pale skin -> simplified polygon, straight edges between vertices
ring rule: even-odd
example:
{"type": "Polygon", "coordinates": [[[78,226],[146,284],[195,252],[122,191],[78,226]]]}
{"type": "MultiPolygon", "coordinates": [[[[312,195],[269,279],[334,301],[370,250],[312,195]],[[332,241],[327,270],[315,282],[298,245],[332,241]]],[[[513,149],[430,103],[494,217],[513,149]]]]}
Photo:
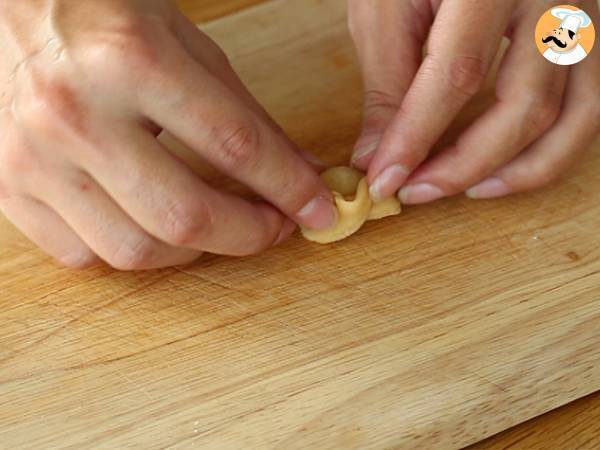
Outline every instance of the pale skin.
{"type": "MultiPolygon", "coordinates": [[[[318,162],[291,142],[245,88],[218,47],[166,0],[113,0],[91,1],[57,0],[0,0],[0,211],[35,243],[66,266],[81,268],[105,262],[120,270],[152,269],[191,262],[205,252],[236,256],[258,253],[284,241],[298,225],[316,229],[329,228],[337,219],[330,192],[320,179],[318,162]],[[156,140],[159,131],[168,130],[224,174],[250,187],[263,200],[251,201],[212,188],[156,140]]],[[[586,149],[600,130],[600,52],[594,50],[585,61],[573,68],[554,66],[539,55],[531,39],[537,18],[552,5],[545,1],[441,0],[349,0],[349,19],[363,72],[366,92],[364,126],[352,162],[368,173],[372,197],[383,198],[398,194],[405,203],[421,203],[464,192],[475,198],[497,197],[539,187],[553,181],[586,149]],[[513,46],[502,64],[497,89],[498,103],[474,123],[454,145],[431,157],[429,151],[467,101],[478,92],[505,33],[513,39],[513,46]],[[431,30],[427,56],[422,60],[421,46],[431,30]]],[[[580,4],[599,24],[597,6],[593,0],[580,4]]]]}
{"type": "Polygon", "coordinates": [[[257,253],[285,240],[299,223],[316,229],[330,227],[337,219],[330,192],[307,157],[288,139],[243,86],[220,49],[180,13],[171,2],[160,0],[100,0],[90,1],[58,0],[0,0],[0,86],[0,210],[42,249],[69,267],[87,267],[101,260],[120,270],[135,270],[159,268],[194,261],[203,251],[236,256],[257,253]],[[212,188],[158,142],[155,136],[164,128],[218,169],[254,190],[264,201],[253,202],[212,188]]]}
{"type": "MultiPolygon", "coordinates": [[[[367,170],[373,198],[397,195],[405,204],[420,204],[463,193],[474,199],[494,198],[541,187],[557,179],[588,148],[600,131],[600,53],[597,48],[582,62],[573,67],[557,66],[540,57],[533,36],[538,18],[557,3],[544,0],[422,0],[400,1],[376,0],[349,0],[350,25],[362,66],[366,92],[363,132],[356,145],[353,161],[357,167],[367,170]],[[480,89],[499,49],[503,35],[511,39],[511,45],[500,65],[495,104],[470,125],[453,145],[431,156],[431,149],[465,105],[480,89]],[[429,40],[424,58],[422,48],[428,36],[429,40]]],[[[573,3],[586,11],[595,23],[600,23],[597,1],[585,0],[573,3]]]]}

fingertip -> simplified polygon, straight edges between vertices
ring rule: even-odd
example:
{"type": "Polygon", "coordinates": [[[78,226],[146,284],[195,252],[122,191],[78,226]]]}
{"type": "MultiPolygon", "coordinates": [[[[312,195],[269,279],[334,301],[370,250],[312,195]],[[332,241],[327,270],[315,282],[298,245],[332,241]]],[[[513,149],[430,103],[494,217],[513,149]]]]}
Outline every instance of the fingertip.
{"type": "Polygon", "coordinates": [[[102,260],[90,251],[86,249],[85,251],[76,251],[60,257],[55,258],[56,262],[62,266],[77,271],[83,271],[102,265],[102,260]]]}
{"type": "Polygon", "coordinates": [[[354,150],[351,160],[351,165],[363,171],[367,169],[379,145],[379,139],[374,142],[366,143],[361,143],[361,139],[360,139],[354,150]]]}
{"type": "Polygon", "coordinates": [[[300,223],[310,229],[319,230],[330,228],[336,224],[338,219],[338,215],[337,210],[330,196],[321,195],[317,195],[301,208],[296,215],[300,223]]]}
{"type": "Polygon", "coordinates": [[[374,154],[368,154],[360,157],[357,157],[353,156],[351,160],[351,166],[364,172],[366,172],[369,168],[369,166],[373,158],[374,154]]]}
{"type": "Polygon", "coordinates": [[[294,221],[289,218],[285,218],[283,223],[281,227],[281,230],[277,238],[273,244],[274,247],[279,245],[288,239],[293,234],[297,227],[297,225],[294,221]]]}
{"type": "Polygon", "coordinates": [[[497,177],[491,177],[484,180],[466,191],[465,194],[469,199],[491,199],[506,196],[512,192],[511,188],[501,179],[497,177]]]}
{"type": "Polygon", "coordinates": [[[369,174],[371,181],[369,191],[371,198],[375,201],[380,201],[395,195],[402,185],[410,175],[410,170],[405,166],[398,164],[393,164],[385,169],[375,176],[373,177],[369,174]]]}

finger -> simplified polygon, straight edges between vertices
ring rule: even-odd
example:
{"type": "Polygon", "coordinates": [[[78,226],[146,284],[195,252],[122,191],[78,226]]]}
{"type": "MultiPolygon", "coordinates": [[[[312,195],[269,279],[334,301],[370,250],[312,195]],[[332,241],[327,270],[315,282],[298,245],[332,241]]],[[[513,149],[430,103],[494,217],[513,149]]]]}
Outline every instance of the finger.
{"type": "Polygon", "coordinates": [[[463,192],[489,176],[500,167],[508,162],[548,130],[558,117],[562,103],[568,72],[567,67],[550,64],[538,54],[537,47],[532,43],[531,30],[545,10],[544,5],[535,1],[525,15],[518,17],[514,30],[512,43],[501,64],[496,87],[497,102],[461,135],[454,146],[444,150],[432,157],[415,171],[398,194],[405,204],[425,203],[463,192]]]}
{"type": "Polygon", "coordinates": [[[81,269],[88,268],[98,264],[100,260],[67,224],[64,220],[48,207],[35,199],[20,196],[1,199],[0,204],[0,209],[8,219],[12,223],[24,233],[28,238],[45,252],[67,267],[81,269]]]}
{"type": "MultiPolygon", "coordinates": [[[[301,224],[314,229],[326,228],[337,222],[337,215],[330,192],[314,170],[294,151],[294,147],[282,133],[276,132],[259,116],[242,101],[223,83],[181,49],[181,52],[172,50],[173,56],[177,61],[177,69],[164,75],[166,79],[158,93],[155,85],[142,86],[141,105],[142,112],[220,170],[250,187],[257,193],[301,224]]],[[[172,43],[172,48],[177,48],[178,43],[172,43]]]]}
{"type": "Polygon", "coordinates": [[[587,150],[598,135],[600,128],[589,122],[591,115],[598,115],[596,108],[577,106],[570,108],[563,114],[554,128],[530,148],[508,164],[500,169],[493,177],[488,178],[466,192],[469,197],[475,199],[489,199],[526,191],[542,187],[558,179],[571,164],[576,161],[583,151],[587,150]]]}
{"type": "Polygon", "coordinates": [[[348,7],[350,29],[355,45],[362,72],[364,90],[363,123],[361,134],[355,145],[352,158],[352,164],[365,171],[387,127],[399,109],[400,104],[414,77],[422,60],[422,49],[433,15],[430,2],[414,2],[349,0],[348,7]]]}
{"type": "Polygon", "coordinates": [[[192,87],[197,82],[188,83],[190,94],[184,94],[176,104],[155,102],[144,107],[146,114],[207,160],[226,174],[242,182],[287,214],[308,227],[318,229],[330,227],[337,219],[330,193],[317,174],[293,149],[282,135],[274,132],[258,117],[236,99],[224,85],[198,66],[193,70],[199,72],[194,80],[204,79],[204,86],[192,87]]]}
{"type": "Polygon", "coordinates": [[[264,109],[251,94],[232,68],[227,56],[215,42],[195,25],[187,19],[184,15],[180,14],[177,18],[176,25],[176,33],[181,42],[190,55],[198,62],[206,68],[209,72],[222,81],[252,110],[271,125],[278,127],[272,119],[264,109]]]}
{"type": "Polygon", "coordinates": [[[172,247],[152,237],[139,227],[86,173],[70,169],[60,180],[50,179],[37,194],[43,196],[45,202],[61,216],[70,227],[74,230],[93,252],[113,267],[122,270],[147,270],[188,263],[198,258],[200,252],[172,247]]]}
{"type": "Polygon", "coordinates": [[[220,80],[252,111],[260,118],[277,134],[281,134],[283,139],[286,139],[297,154],[319,172],[327,167],[326,163],[315,155],[299,147],[292,141],[286,138],[283,130],[274,120],[250,92],[233,69],[226,55],[213,40],[199,29],[182,14],[178,14],[175,23],[176,33],[182,44],[191,56],[202,65],[215,77],[220,80]]]}
{"type": "Polygon", "coordinates": [[[415,167],[423,161],[432,147],[465,104],[481,87],[496,54],[513,9],[514,0],[499,3],[492,0],[447,0],[442,3],[431,32],[428,53],[403,101],[399,112],[388,128],[369,168],[369,181],[372,198],[379,199],[394,195],[415,167]]]}
{"type": "Polygon", "coordinates": [[[257,253],[268,248],[277,240],[286,225],[286,218],[274,208],[261,203],[255,204],[237,197],[220,192],[207,185],[186,165],[176,158],[149,133],[133,124],[113,128],[102,158],[96,158],[91,166],[86,158],[79,162],[126,213],[149,234],[174,247],[182,247],[215,253],[239,256],[257,253]],[[124,141],[128,143],[127,152],[121,152],[120,147],[124,141]],[[114,163],[118,153],[118,163],[114,163]]]}
{"type": "Polygon", "coordinates": [[[251,187],[259,194],[290,216],[312,228],[324,228],[335,222],[336,216],[329,191],[311,165],[320,170],[325,164],[307,152],[299,150],[297,146],[289,140],[283,131],[269,116],[248,91],[231,67],[225,55],[208,37],[184,19],[179,25],[179,34],[184,42],[186,52],[178,57],[186,68],[182,72],[185,76],[174,81],[175,95],[187,92],[191,93],[179,107],[188,109],[195,122],[173,121],[170,113],[158,104],[148,106],[148,114],[175,135],[181,134],[178,138],[224,172],[251,187]],[[197,123],[202,123],[205,133],[198,133],[197,123]]]}
{"type": "MultiPolygon", "coordinates": [[[[597,100],[600,96],[600,73],[597,69],[600,65],[600,52],[593,50],[585,60],[572,67],[561,115],[552,129],[511,162],[500,169],[493,175],[467,191],[468,196],[475,199],[495,198],[514,193],[526,191],[544,186],[560,177],[570,165],[578,159],[583,151],[587,150],[600,133],[600,108],[597,100]]],[[[597,7],[593,2],[588,2],[583,6],[597,24],[600,19],[597,7]]]]}

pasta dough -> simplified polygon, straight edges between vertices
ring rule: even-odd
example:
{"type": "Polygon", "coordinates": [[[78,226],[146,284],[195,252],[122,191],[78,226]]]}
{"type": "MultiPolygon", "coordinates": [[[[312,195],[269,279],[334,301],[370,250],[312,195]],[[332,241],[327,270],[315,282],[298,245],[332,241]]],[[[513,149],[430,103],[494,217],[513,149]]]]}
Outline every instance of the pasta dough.
{"type": "Polygon", "coordinates": [[[366,221],[379,219],[401,213],[401,205],[398,199],[392,198],[376,203],[371,200],[368,189],[367,178],[360,171],[347,167],[335,167],[327,170],[321,174],[321,178],[332,191],[339,218],[335,226],[324,230],[316,230],[301,228],[302,233],[305,238],[311,241],[324,244],[342,240],[359,230],[366,221]]]}

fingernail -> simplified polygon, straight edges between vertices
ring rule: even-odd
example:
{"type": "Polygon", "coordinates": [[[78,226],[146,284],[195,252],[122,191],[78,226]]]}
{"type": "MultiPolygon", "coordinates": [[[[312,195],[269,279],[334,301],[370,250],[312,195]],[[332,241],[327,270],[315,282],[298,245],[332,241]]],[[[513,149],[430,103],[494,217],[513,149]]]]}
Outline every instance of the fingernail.
{"type": "Polygon", "coordinates": [[[299,149],[299,153],[302,158],[307,162],[310,164],[319,168],[324,168],[328,166],[327,164],[318,157],[310,152],[307,151],[303,149],[299,149]]]}
{"type": "Polygon", "coordinates": [[[410,173],[404,166],[397,164],[389,167],[376,177],[369,189],[370,197],[375,201],[380,201],[393,196],[403,183],[410,173]]]}
{"type": "Polygon", "coordinates": [[[277,238],[273,244],[273,246],[277,246],[289,238],[296,228],[297,224],[293,220],[286,218],[284,224],[283,222],[282,228],[277,238]]]}
{"type": "Polygon", "coordinates": [[[305,205],[297,214],[299,220],[306,226],[312,229],[319,230],[330,228],[336,224],[338,217],[337,210],[333,204],[333,202],[324,196],[317,196],[305,205]]]}
{"type": "Polygon", "coordinates": [[[379,140],[363,146],[359,146],[355,149],[351,159],[351,163],[353,164],[360,159],[372,153],[376,150],[379,145],[379,140]]]}
{"type": "Polygon", "coordinates": [[[497,177],[491,177],[466,191],[466,196],[472,199],[488,199],[501,197],[510,194],[511,190],[507,184],[504,181],[497,177]]]}
{"type": "Polygon", "coordinates": [[[428,203],[439,199],[445,197],[445,193],[438,187],[429,183],[421,183],[419,184],[411,185],[403,187],[399,192],[398,196],[403,204],[417,204],[428,203]]]}

